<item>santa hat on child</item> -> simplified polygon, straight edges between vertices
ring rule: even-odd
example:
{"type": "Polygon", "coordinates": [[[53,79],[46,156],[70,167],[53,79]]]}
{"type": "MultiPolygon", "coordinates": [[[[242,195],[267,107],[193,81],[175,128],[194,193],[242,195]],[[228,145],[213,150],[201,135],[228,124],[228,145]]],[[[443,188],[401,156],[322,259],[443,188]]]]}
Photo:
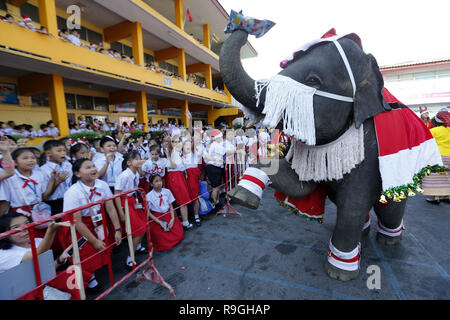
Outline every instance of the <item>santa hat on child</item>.
{"type": "Polygon", "coordinates": [[[424,113],[428,113],[427,107],[421,108],[420,106],[420,115],[421,117],[424,113]]]}
{"type": "Polygon", "coordinates": [[[23,17],[23,21],[25,22],[32,21],[30,17],[25,15],[23,17]]]}
{"type": "Polygon", "coordinates": [[[210,135],[212,140],[217,140],[215,139],[223,137],[223,135],[221,131],[217,129],[212,129],[210,135]]]}

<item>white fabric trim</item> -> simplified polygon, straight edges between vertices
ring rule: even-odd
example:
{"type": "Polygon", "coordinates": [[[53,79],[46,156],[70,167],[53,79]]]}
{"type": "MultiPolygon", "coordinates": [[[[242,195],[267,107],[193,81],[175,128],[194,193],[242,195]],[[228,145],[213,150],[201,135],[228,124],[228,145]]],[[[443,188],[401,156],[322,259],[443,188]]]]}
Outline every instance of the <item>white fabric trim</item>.
{"type": "Polygon", "coordinates": [[[263,192],[262,188],[253,182],[245,179],[243,179],[237,184],[240,186],[246,189],[257,196],[260,200],[262,197],[263,192]]]}
{"type": "Polygon", "coordinates": [[[379,168],[382,179],[382,187],[383,191],[387,190],[390,188],[408,184],[413,182],[413,176],[426,166],[431,165],[443,165],[441,156],[434,137],[411,149],[402,150],[396,153],[379,157],[379,168]]]}
{"type": "Polygon", "coordinates": [[[343,135],[334,141],[328,144],[319,146],[308,146],[300,141],[294,139],[290,149],[286,156],[286,160],[292,163],[291,167],[299,176],[300,181],[324,181],[339,180],[343,178],[344,174],[348,173],[360,163],[364,160],[364,129],[362,124],[358,130],[353,124],[343,135]]]}
{"type": "Polygon", "coordinates": [[[307,86],[288,77],[280,75],[276,75],[269,79],[261,80],[255,82],[256,98],[258,107],[261,93],[267,86],[263,112],[261,113],[265,115],[262,125],[273,129],[283,118],[283,132],[305,142],[309,145],[316,144],[313,99],[314,95],[317,90],[315,88],[307,86]]]}
{"type": "Polygon", "coordinates": [[[402,219],[400,226],[394,229],[391,229],[386,227],[378,220],[377,226],[377,230],[378,232],[391,237],[395,237],[400,236],[403,230],[403,226],[404,226],[403,221],[402,219]]]}
{"type": "MultiPolygon", "coordinates": [[[[262,198],[263,190],[259,185],[253,182],[246,179],[241,179],[241,181],[237,184],[240,186],[246,189],[251,192],[257,196],[261,199],[262,198]]],[[[257,168],[251,167],[249,167],[244,173],[244,175],[248,175],[260,180],[266,187],[269,181],[269,178],[265,172],[257,168]]]]}
{"type": "MultiPolygon", "coordinates": [[[[349,263],[341,261],[340,261],[329,255],[328,258],[328,262],[334,266],[340,269],[348,271],[354,271],[359,269],[360,259],[359,257],[358,261],[357,261],[349,263]]],[[[350,252],[344,252],[340,251],[334,247],[330,240],[329,244],[329,248],[332,253],[336,256],[341,259],[348,260],[356,257],[361,251],[361,247],[360,242],[358,245],[355,249],[350,252]]]]}
{"type": "Polygon", "coordinates": [[[305,51],[314,45],[323,42],[329,42],[336,41],[345,36],[342,35],[331,36],[333,37],[316,39],[304,44],[295,50],[292,54],[288,56],[285,60],[292,61],[294,58],[294,53],[301,51],[305,51]]]}
{"type": "Polygon", "coordinates": [[[267,186],[269,179],[268,175],[262,170],[259,169],[254,167],[249,167],[244,173],[244,175],[249,175],[254,177],[261,181],[263,184],[267,186]]]}

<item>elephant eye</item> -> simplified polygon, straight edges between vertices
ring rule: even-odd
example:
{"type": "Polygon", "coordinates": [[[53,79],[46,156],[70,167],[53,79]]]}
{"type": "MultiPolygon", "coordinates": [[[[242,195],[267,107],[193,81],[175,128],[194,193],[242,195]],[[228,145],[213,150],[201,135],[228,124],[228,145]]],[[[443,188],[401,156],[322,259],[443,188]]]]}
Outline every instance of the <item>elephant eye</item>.
{"type": "Polygon", "coordinates": [[[320,80],[317,76],[313,75],[307,77],[305,83],[308,85],[315,87],[317,87],[321,85],[321,81],[320,80]]]}

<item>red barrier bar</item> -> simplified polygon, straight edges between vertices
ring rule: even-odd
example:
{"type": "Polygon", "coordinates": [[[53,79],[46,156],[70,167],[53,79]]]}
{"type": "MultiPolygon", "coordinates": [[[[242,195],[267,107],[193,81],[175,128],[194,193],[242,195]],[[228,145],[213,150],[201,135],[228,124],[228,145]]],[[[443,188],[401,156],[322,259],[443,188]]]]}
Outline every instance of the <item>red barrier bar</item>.
{"type": "Polygon", "coordinates": [[[105,202],[103,203],[102,203],[100,209],[102,217],[102,223],[104,235],[104,242],[106,247],[106,251],[108,258],[108,267],[110,282],[111,286],[115,285],[114,284],[114,277],[113,273],[111,257],[112,249],[110,246],[108,232],[108,227],[106,223],[107,222],[106,218],[105,209],[105,202]]]}
{"type": "MultiPolygon", "coordinates": [[[[108,265],[111,287],[97,297],[96,300],[102,299],[105,296],[144,266],[147,262],[149,265],[146,269],[138,278],[144,278],[167,287],[173,297],[174,295],[173,288],[167,283],[164,280],[154,265],[152,256],[153,248],[151,241],[150,228],[150,223],[155,222],[151,220],[146,224],[147,230],[147,242],[149,254],[148,258],[138,266],[134,264],[131,272],[126,275],[116,283],[114,281],[111,258],[111,249],[115,246],[115,242],[109,245],[109,240],[106,234],[107,227],[106,224],[106,215],[104,207],[104,203],[119,197],[125,196],[130,193],[139,192],[142,197],[145,210],[148,212],[149,208],[145,196],[144,189],[136,188],[111,197],[102,199],[50,217],[38,222],[33,222],[24,226],[0,234],[0,239],[2,239],[23,231],[28,231],[30,235],[30,240],[37,285],[34,289],[22,296],[23,297],[32,292],[40,290],[38,297],[43,300],[43,287],[63,274],[60,274],[45,283],[42,283],[39,267],[37,254],[37,250],[35,246],[34,228],[39,225],[58,220],[70,215],[70,224],[74,225],[74,218],[72,214],[97,205],[101,205],[102,222],[105,233],[105,246],[106,248],[88,257],[77,264],[81,267],[82,264],[107,250],[108,256],[108,265]],[[145,273],[150,270],[151,272],[151,279],[145,273]]],[[[176,210],[195,201],[200,197],[211,191],[209,191],[184,204],[173,209],[176,210]]],[[[226,180],[220,187],[226,186],[227,196],[227,204],[229,204],[228,189],[227,183],[228,181],[228,174],[226,180]]],[[[80,293],[82,299],[84,295],[80,293]]],[[[233,180],[235,177],[231,177],[233,180]]],[[[126,238],[126,236],[121,239],[126,238]]],[[[84,286],[83,291],[84,294],[84,286]]]]}
{"type": "MultiPolygon", "coordinates": [[[[29,230],[28,228],[29,235],[32,254],[32,258],[34,269],[36,281],[37,286],[41,286],[42,282],[39,263],[35,241],[35,239],[34,228],[30,228],[29,230]]],[[[43,289],[38,292],[38,298],[42,301],[44,297],[43,294],[43,289]]]]}

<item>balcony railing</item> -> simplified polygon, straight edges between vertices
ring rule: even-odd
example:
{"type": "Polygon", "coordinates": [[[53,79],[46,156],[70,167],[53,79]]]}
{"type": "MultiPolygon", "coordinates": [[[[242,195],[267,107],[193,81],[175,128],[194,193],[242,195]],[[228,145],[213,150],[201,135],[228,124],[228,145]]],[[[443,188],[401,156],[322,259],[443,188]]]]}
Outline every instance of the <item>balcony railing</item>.
{"type": "Polygon", "coordinates": [[[175,91],[190,96],[195,96],[227,104],[231,104],[231,97],[206,88],[202,88],[190,83],[170,77],[160,73],[149,70],[142,66],[131,64],[83,47],[79,47],[71,43],[63,41],[57,37],[52,37],[6,22],[0,21],[0,50],[7,51],[22,55],[26,55],[36,59],[50,61],[55,64],[62,65],[71,68],[82,69],[87,72],[101,74],[108,77],[112,77],[141,84],[161,88],[162,90],[175,91]]]}

